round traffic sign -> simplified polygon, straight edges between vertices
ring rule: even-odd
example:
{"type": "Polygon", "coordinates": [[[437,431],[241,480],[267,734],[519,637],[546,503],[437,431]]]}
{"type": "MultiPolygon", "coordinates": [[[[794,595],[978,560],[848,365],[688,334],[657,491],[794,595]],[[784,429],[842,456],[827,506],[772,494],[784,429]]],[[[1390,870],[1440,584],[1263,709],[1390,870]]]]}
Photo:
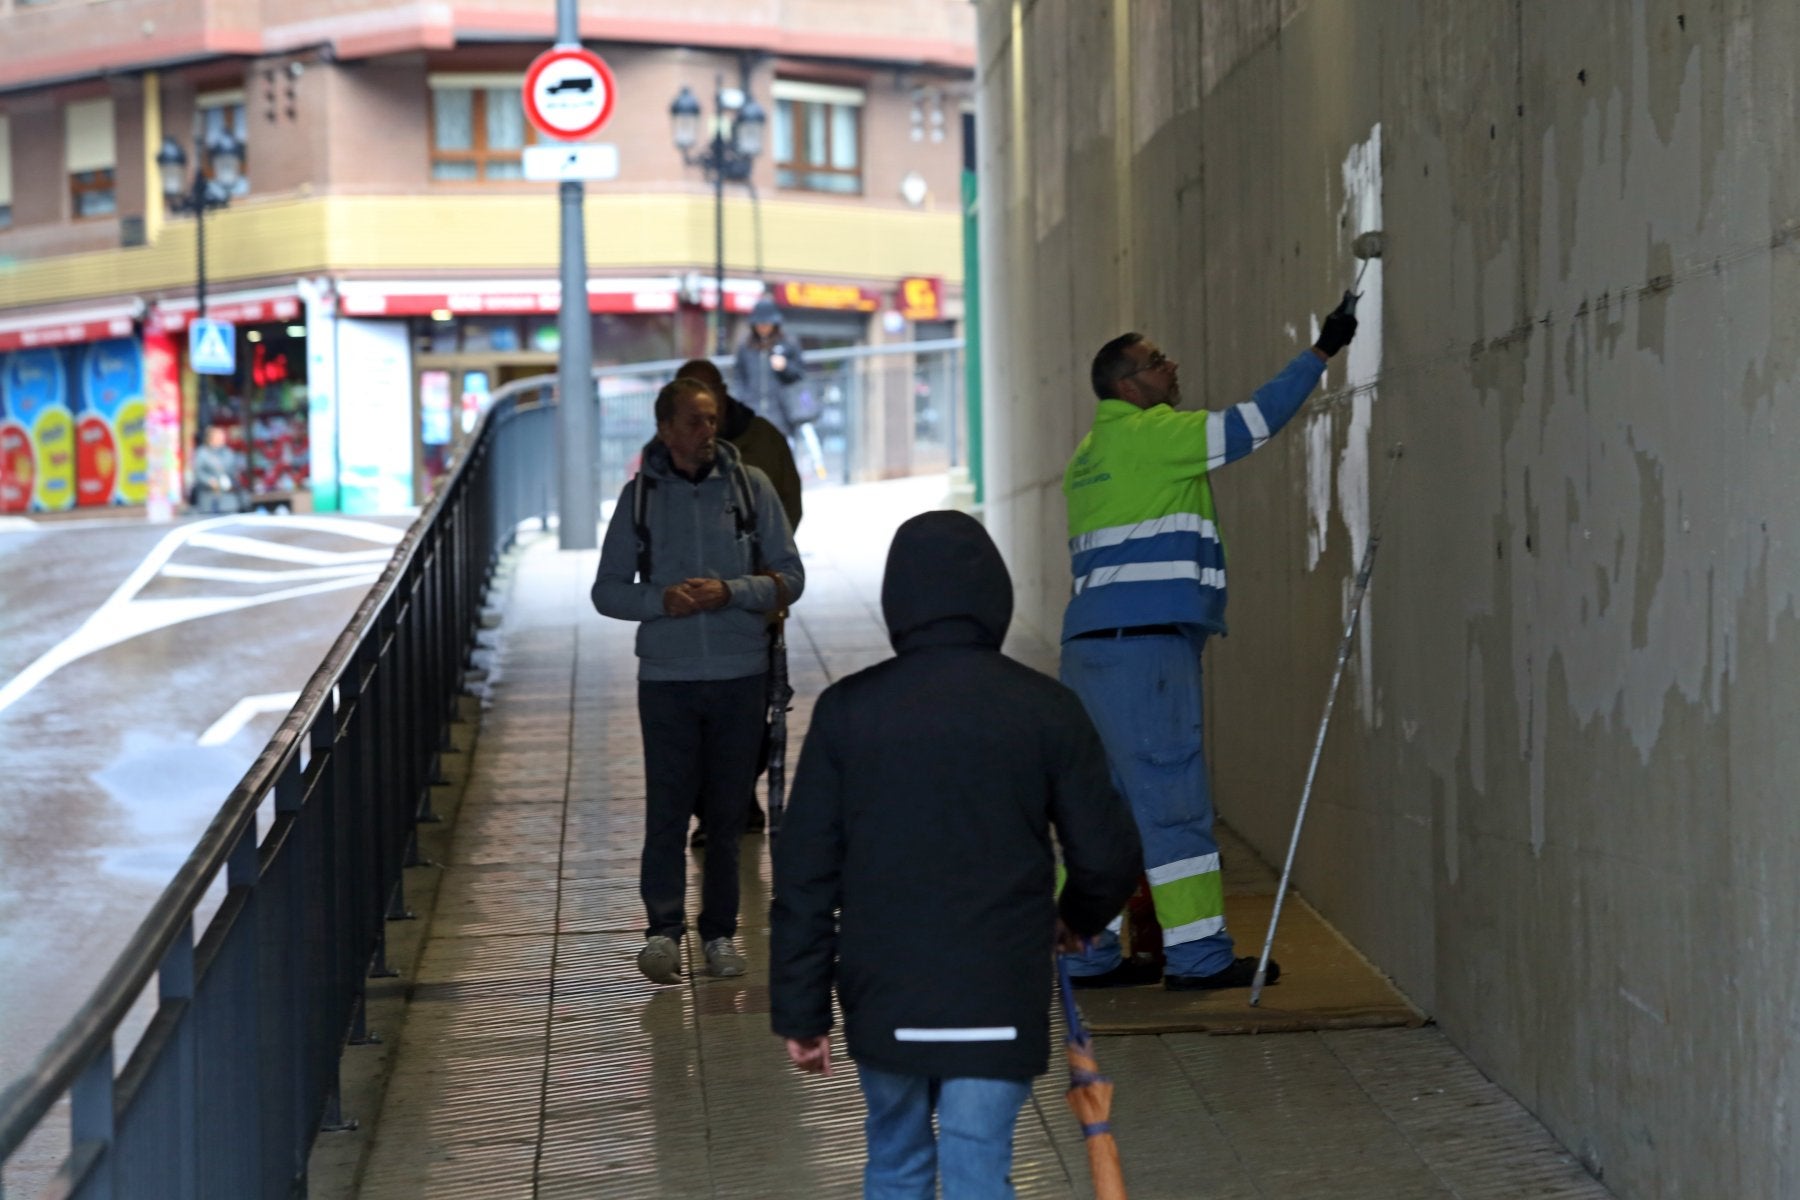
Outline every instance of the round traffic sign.
{"type": "Polygon", "coordinates": [[[546,136],[564,140],[581,140],[598,131],[610,119],[617,91],[610,70],[599,56],[580,46],[557,46],[542,54],[531,64],[523,83],[523,106],[534,127],[546,136]]]}

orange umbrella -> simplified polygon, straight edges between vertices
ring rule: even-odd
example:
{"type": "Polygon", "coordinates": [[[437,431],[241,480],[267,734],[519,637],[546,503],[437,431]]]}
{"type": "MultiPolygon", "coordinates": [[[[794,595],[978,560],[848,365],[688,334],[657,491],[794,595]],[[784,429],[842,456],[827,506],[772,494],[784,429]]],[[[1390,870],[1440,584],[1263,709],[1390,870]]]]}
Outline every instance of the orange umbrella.
{"type": "Polygon", "coordinates": [[[1100,1074],[1093,1053],[1090,1035],[1082,1023],[1076,1003],[1065,957],[1058,955],[1060,992],[1068,1031],[1066,1052],[1070,1068],[1070,1087],[1066,1095],[1067,1102],[1080,1123],[1085,1137],[1096,1200],[1127,1200],[1118,1148],[1111,1132],[1110,1119],[1113,1085],[1110,1079],[1100,1074]]]}

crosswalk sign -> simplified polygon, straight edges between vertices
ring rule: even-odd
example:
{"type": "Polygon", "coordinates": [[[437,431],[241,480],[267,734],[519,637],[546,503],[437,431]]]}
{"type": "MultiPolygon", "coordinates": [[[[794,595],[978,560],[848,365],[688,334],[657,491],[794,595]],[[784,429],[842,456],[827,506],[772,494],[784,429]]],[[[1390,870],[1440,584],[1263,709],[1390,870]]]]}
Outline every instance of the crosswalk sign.
{"type": "Polygon", "coordinates": [[[235,355],[236,346],[235,327],[231,322],[200,318],[193,320],[189,327],[189,360],[191,368],[196,374],[231,375],[236,372],[235,355]]]}

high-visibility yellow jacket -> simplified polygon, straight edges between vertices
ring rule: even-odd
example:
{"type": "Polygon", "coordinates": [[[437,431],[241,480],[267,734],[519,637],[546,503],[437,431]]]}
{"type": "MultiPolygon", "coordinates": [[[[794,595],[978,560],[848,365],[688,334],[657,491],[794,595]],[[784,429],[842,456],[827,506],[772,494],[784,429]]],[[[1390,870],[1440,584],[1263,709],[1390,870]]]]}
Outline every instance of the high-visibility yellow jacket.
{"type": "Polygon", "coordinates": [[[1245,402],[1223,411],[1183,411],[1160,405],[1146,410],[1116,398],[1099,401],[1092,428],[1079,445],[1064,475],[1073,583],[1062,631],[1063,641],[1090,630],[1157,624],[1188,624],[1223,633],[1227,593],[1224,549],[1208,473],[1256,450],[1289,421],[1320,380],[1325,363],[1308,348],[1245,402]]]}

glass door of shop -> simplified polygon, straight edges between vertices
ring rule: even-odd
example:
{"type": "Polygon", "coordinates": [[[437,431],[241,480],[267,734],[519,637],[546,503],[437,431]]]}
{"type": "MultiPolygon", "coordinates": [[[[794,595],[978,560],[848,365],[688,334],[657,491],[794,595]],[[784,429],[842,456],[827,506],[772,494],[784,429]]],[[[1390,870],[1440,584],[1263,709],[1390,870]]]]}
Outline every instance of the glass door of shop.
{"type": "Polygon", "coordinates": [[[421,355],[415,377],[415,477],[418,481],[418,499],[422,504],[462,452],[497,389],[513,380],[556,373],[555,353],[528,352],[499,357],[492,355],[421,355]]]}

